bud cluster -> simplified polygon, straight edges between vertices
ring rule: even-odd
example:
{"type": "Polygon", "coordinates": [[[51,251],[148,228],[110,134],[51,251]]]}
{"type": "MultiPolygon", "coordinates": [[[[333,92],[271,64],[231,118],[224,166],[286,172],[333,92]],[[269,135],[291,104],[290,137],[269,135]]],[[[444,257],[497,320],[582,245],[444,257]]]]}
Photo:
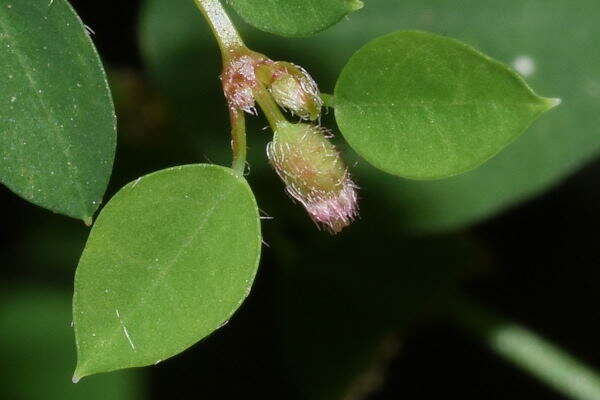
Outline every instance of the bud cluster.
{"type": "Polygon", "coordinates": [[[303,119],[315,121],[320,115],[323,104],[317,84],[305,69],[287,62],[275,62],[258,53],[252,52],[247,52],[234,57],[226,64],[221,77],[225,95],[231,109],[244,111],[256,115],[254,92],[255,88],[260,84],[265,86],[279,106],[286,109],[303,119]]]}
{"type": "MultiPolygon", "coordinates": [[[[274,133],[273,141],[267,145],[267,154],[271,164],[285,184],[288,193],[305,207],[312,220],[332,233],[338,233],[355,219],[358,213],[357,190],[344,163],[334,145],[329,141],[330,135],[327,130],[319,126],[306,123],[290,123],[277,111],[270,119],[274,133]]],[[[303,120],[315,121],[319,119],[323,104],[317,84],[303,68],[287,62],[275,62],[260,54],[247,50],[232,58],[227,62],[221,78],[223,84],[224,92],[232,112],[240,110],[256,115],[255,97],[260,101],[257,89],[263,95],[266,91],[279,107],[286,109],[303,120]]]]}

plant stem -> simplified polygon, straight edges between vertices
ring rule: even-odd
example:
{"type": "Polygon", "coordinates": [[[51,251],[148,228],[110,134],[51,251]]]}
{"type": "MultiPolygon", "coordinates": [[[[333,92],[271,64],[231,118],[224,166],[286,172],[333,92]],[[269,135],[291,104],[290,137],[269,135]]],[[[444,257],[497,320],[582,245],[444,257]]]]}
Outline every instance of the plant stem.
{"type": "MultiPolygon", "coordinates": [[[[252,53],[245,45],[219,0],[193,0],[208,23],[219,45],[225,67],[240,54],[248,54],[252,53]]],[[[246,162],[246,142],[245,119],[243,112],[231,108],[230,112],[233,159],[232,167],[238,174],[243,175],[246,162]]],[[[253,90],[254,98],[265,114],[273,130],[276,131],[279,124],[287,120],[284,116],[268,91],[258,80],[253,90]]]]}
{"type": "Polygon", "coordinates": [[[237,31],[231,20],[222,6],[219,0],[193,0],[207,21],[220,47],[224,63],[228,61],[232,55],[237,50],[245,47],[244,43],[237,31]]]}
{"type": "Polygon", "coordinates": [[[271,95],[263,85],[259,82],[253,90],[253,92],[255,99],[264,113],[273,131],[276,131],[278,125],[282,122],[286,122],[287,120],[282,113],[279,107],[275,102],[271,95]]]}
{"type": "Polygon", "coordinates": [[[246,166],[246,158],[247,148],[246,141],[245,118],[243,112],[236,110],[230,109],[231,129],[232,142],[231,143],[233,155],[232,169],[237,172],[241,176],[243,176],[246,166]]]}
{"type": "Polygon", "coordinates": [[[583,400],[600,400],[600,377],[598,373],[569,354],[526,328],[514,322],[502,319],[491,314],[482,308],[468,301],[460,300],[452,306],[454,319],[472,333],[477,334],[489,348],[502,357],[534,376],[542,382],[572,399],[583,400]]]}
{"type": "MultiPolygon", "coordinates": [[[[234,25],[218,0],[193,0],[208,23],[219,45],[221,52],[224,66],[230,62],[233,56],[240,51],[244,51],[246,48],[234,25]]],[[[245,169],[247,152],[245,122],[245,117],[242,111],[230,109],[231,130],[233,159],[231,168],[241,176],[243,176],[245,169]]]]}

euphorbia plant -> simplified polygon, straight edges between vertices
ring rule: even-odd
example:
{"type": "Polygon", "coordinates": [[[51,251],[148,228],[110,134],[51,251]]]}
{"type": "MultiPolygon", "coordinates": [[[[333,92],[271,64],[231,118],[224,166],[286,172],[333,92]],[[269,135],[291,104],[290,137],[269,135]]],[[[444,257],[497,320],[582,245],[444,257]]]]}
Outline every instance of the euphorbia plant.
{"type": "MultiPolygon", "coordinates": [[[[79,358],[74,380],[94,373],[157,363],[182,351],[227,322],[249,292],[258,267],[261,245],[260,215],[251,189],[246,180],[246,117],[263,113],[269,123],[273,137],[264,152],[293,200],[301,204],[316,223],[334,234],[347,227],[358,215],[358,196],[378,196],[358,191],[352,172],[330,140],[337,128],[320,124],[325,101],[333,109],[340,134],[360,156],[377,168],[399,177],[422,181],[452,177],[482,165],[520,135],[539,115],[558,104],[557,100],[537,97],[517,73],[459,41],[420,31],[398,31],[376,39],[359,50],[343,68],[332,95],[321,93],[322,86],[295,59],[273,60],[266,50],[247,47],[218,0],[195,0],[220,45],[223,64],[221,81],[230,116],[233,157],[231,168],[208,164],[178,166],[135,179],[109,201],[97,218],[77,271],[74,301],[74,321],[79,358]]],[[[110,174],[114,152],[115,119],[105,76],[85,29],[65,0],[37,1],[12,3],[4,12],[3,37],[9,46],[5,62],[8,73],[3,92],[8,94],[1,140],[1,182],[25,198],[47,208],[92,223],[110,174]],[[59,65],[43,53],[30,51],[41,42],[52,55],[77,54],[59,65]],[[28,47],[14,39],[19,32],[28,32],[28,47]],[[54,86],[53,75],[70,85],[54,86]]],[[[290,36],[305,36],[326,29],[363,5],[357,0],[234,0],[230,5],[249,23],[268,32],[290,36]]],[[[398,180],[396,186],[413,185],[412,181],[398,180]]]]}
{"type": "Polygon", "coordinates": [[[273,166],[286,185],[287,192],[304,206],[314,221],[323,225],[333,233],[337,233],[355,218],[358,206],[356,188],[338,152],[328,140],[329,133],[324,128],[304,122],[290,123],[281,112],[278,105],[286,109],[303,120],[314,122],[319,120],[323,104],[317,84],[305,69],[287,62],[276,62],[246,47],[230,20],[218,2],[198,1],[198,6],[210,24],[221,49],[223,64],[222,82],[224,94],[227,100],[232,128],[233,169],[242,175],[246,164],[246,137],[244,112],[256,115],[256,101],[264,112],[274,133],[274,140],[267,146],[267,153],[273,166]]]}
{"type": "MultiPolygon", "coordinates": [[[[258,115],[257,106],[264,114],[274,135],[266,150],[271,165],[283,181],[290,196],[305,207],[312,220],[336,234],[356,218],[358,211],[357,187],[336,148],[329,142],[330,130],[320,125],[322,94],[311,74],[290,60],[277,61],[245,45],[219,0],[194,0],[219,44],[223,63],[221,81],[230,116],[233,157],[232,169],[209,165],[193,165],[161,171],[136,180],[121,190],[100,213],[80,262],[75,280],[74,319],[79,358],[74,380],[90,374],[121,368],[154,364],[185,349],[226,322],[248,294],[258,266],[261,239],[258,208],[244,177],[246,161],[246,115],[258,115]],[[185,309],[195,309],[195,313],[181,313],[185,309]],[[180,227],[175,235],[169,227],[180,227]],[[287,118],[281,108],[290,112],[287,118]]],[[[325,95],[334,106],[337,123],[351,146],[376,167],[393,174],[414,179],[436,179],[455,175],[480,165],[521,134],[540,114],[558,104],[557,100],[537,97],[517,73],[461,43],[428,32],[396,32],[373,41],[355,54],[341,74],[333,95],[325,95]]],[[[247,1],[231,2],[239,12],[250,11],[249,19],[269,20],[269,11],[279,7],[265,2],[246,9],[247,1]]],[[[346,6],[327,10],[342,16],[359,7],[357,2],[331,1],[346,6]]]]}

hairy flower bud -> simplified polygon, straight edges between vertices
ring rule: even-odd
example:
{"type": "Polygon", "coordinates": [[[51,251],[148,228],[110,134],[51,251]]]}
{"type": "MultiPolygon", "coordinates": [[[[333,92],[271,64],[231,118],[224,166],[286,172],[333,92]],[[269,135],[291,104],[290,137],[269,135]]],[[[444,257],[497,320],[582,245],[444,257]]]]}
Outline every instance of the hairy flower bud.
{"type": "Polygon", "coordinates": [[[326,130],[320,127],[302,123],[294,124],[287,122],[280,122],[276,128],[273,140],[267,147],[267,153],[271,163],[280,177],[286,185],[286,189],[289,194],[303,205],[315,223],[321,224],[332,233],[338,233],[355,219],[358,213],[357,196],[357,188],[351,179],[348,171],[338,152],[328,139],[326,130]]]}
{"type": "Polygon", "coordinates": [[[265,57],[257,53],[247,53],[231,59],[225,66],[221,77],[224,93],[230,108],[234,110],[242,110],[252,114],[256,114],[254,94],[253,96],[253,90],[257,83],[255,71],[258,65],[272,62],[265,57]]]}
{"type": "Polygon", "coordinates": [[[287,62],[275,62],[264,66],[268,70],[270,74],[265,82],[271,94],[280,107],[284,108],[303,119],[314,121],[319,118],[323,104],[317,84],[307,71],[300,67],[287,62]]]}

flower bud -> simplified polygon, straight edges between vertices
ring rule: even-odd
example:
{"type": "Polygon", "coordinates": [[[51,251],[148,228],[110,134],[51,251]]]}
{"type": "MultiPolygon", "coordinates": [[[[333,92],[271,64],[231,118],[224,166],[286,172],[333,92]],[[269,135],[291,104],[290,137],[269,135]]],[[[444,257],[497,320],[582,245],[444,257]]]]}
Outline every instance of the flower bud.
{"type": "Polygon", "coordinates": [[[316,83],[306,70],[293,64],[286,62],[275,62],[268,66],[272,75],[271,80],[267,86],[273,97],[280,107],[284,108],[303,119],[314,121],[319,118],[323,104],[318,87],[316,83]]]}
{"type": "Polygon", "coordinates": [[[351,179],[348,171],[338,152],[326,136],[327,132],[324,128],[303,123],[295,124],[287,122],[282,122],[277,125],[273,140],[267,147],[267,154],[271,163],[280,177],[286,185],[286,190],[291,196],[302,204],[315,222],[322,225],[332,233],[337,233],[347,226],[356,218],[358,211],[356,186],[351,179]]]}
{"type": "Polygon", "coordinates": [[[221,79],[225,96],[228,102],[229,107],[234,110],[242,110],[251,114],[256,114],[254,94],[253,96],[253,90],[257,83],[255,72],[257,66],[270,61],[265,57],[257,53],[247,53],[234,58],[227,62],[221,75],[221,79]]]}

